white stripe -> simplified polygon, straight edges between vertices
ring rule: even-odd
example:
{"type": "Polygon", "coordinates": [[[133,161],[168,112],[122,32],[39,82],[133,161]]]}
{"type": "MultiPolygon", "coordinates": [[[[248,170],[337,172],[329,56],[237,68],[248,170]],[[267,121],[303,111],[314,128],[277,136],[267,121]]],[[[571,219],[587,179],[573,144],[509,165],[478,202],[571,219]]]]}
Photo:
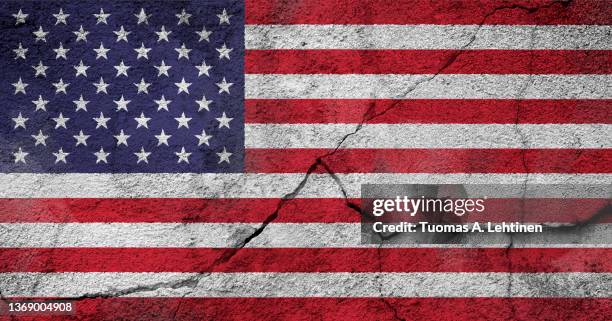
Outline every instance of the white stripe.
{"type": "Polygon", "coordinates": [[[549,26],[486,25],[482,26],[472,25],[245,25],[245,49],[583,49],[604,50],[612,48],[610,40],[612,30],[610,26],[581,25],[549,26]]]}
{"type": "MultiPolygon", "coordinates": [[[[232,248],[237,246],[257,229],[260,224],[242,223],[43,223],[1,223],[0,227],[2,240],[0,247],[11,248],[119,247],[154,247],[191,248],[195,247],[218,248],[232,248]]],[[[256,248],[274,248],[377,247],[377,244],[362,244],[361,223],[271,223],[255,238],[246,246],[256,248]]],[[[511,236],[501,233],[466,233],[456,240],[458,244],[437,244],[441,247],[472,247],[476,246],[505,247],[512,243],[512,247],[563,247],[567,244],[586,247],[612,245],[612,224],[591,224],[574,230],[562,229],[545,229],[540,233],[521,233],[511,236]]],[[[402,233],[386,242],[393,247],[410,247],[429,246],[432,233],[402,233]]]]}
{"type": "MultiPolygon", "coordinates": [[[[532,193],[530,197],[555,197],[559,196],[556,191],[560,190],[558,186],[552,187],[547,191],[545,187],[534,191],[525,191],[522,187],[531,184],[554,184],[575,185],[579,189],[581,184],[598,184],[597,189],[604,195],[610,195],[610,183],[612,179],[612,175],[606,174],[582,174],[578,175],[556,174],[404,174],[373,173],[369,174],[335,174],[342,185],[347,197],[356,198],[360,197],[362,184],[483,184],[483,188],[472,187],[468,188],[468,195],[476,198],[480,195],[489,196],[488,191],[497,195],[507,195],[507,197],[514,197],[524,192],[528,194],[532,193]],[[491,189],[491,182],[498,184],[520,184],[513,188],[509,188],[504,191],[500,188],[491,189]]],[[[301,197],[339,197],[343,197],[336,181],[328,175],[311,175],[308,182],[298,195],[301,197]]],[[[585,191],[592,191],[594,187],[582,186],[585,191]]],[[[576,193],[568,191],[570,195],[580,195],[576,193]]]]}
{"type": "Polygon", "coordinates": [[[169,297],[524,297],[603,298],[612,296],[612,273],[436,273],[426,272],[404,273],[213,273],[207,274],[185,273],[93,273],[0,273],[0,285],[4,297],[71,297],[90,296],[169,297]]]}
{"type": "Polygon", "coordinates": [[[444,124],[365,124],[353,135],[358,125],[352,124],[246,124],[245,129],[245,144],[247,148],[336,148],[346,135],[351,134],[342,144],[342,148],[608,148],[612,147],[612,125],[604,124],[444,124]]]}
{"type": "MultiPolygon", "coordinates": [[[[499,184],[490,183],[486,184],[460,184],[444,185],[441,189],[441,193],[444,197],[467,198],[518,198],[522,199],[537,198],[564,198],[568,199],[593,198],[599,198],[608,199],[612,198],[612,185],[608,184],[533,184],[529,183],[525,184],[499,184]]],[[[398,185],[388,185],[375,183],[371,184],[362,185],[363,191],[362,198],[389,197],[395,197],[396,195],[415,196],[419,196],[424,195],[418,193],[416,186],[406,183],[398,185]]]]}
{"type": "MultiPolygon", "coordinates": [[[[295,190],[305,174],[176,174],[172,173],[162,174],[47,174],[14,173],[0,175],[0,198],[61,198],[65,197],[86,198],[145,198],[150,197],[173,198],[273,198],[282,197],[295,190]]],[[[336,174],[341,182],[349,197],[359,197],[361,184],[489,184],[493,182],[500,184],[610,184],[612,176],[608,174],[432,174],[402,174],[373,173],[369,174],[336,174]]],[[[298,196],[312,198],[338,198],[343,197],[341,189],[331,176],[324,174],[314,174],[309,176],[308,181],[298,196]]]]}
{"type": "Polygon", "coordinates": [[[475,75],[455,74],[423,75],[359,75],[355,74],[345,75],[294,75],[246,74],[245,79],[245,97],[249,99],[260,99],[351,98],[435,99],[601,99],[612,99],[612,77],[608,75],[508,75],[479,74],[475,75]]]}

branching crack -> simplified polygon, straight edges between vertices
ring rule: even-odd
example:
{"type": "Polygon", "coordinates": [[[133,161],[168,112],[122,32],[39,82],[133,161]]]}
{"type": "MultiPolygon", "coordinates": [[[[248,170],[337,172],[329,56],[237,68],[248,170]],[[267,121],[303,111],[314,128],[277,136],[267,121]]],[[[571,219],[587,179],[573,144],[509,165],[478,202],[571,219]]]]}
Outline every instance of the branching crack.
{"type": "MultiPolygon", "coordinates": [[[[399,104],[393,104],[379,112],[375,112],[375,104],[372,104],[364,114],[361,121],[352,132],[343,136],[333,150],[315,159],[295,188],[281,198],[276,208],[257,229],[245,238],[234,248],[214,261],[206,270],[213,271],[216,266],[228,262],[239,251],[264,232],[268,225],[277,219],[280,211],[287,202],[297,197],[306,185],[310,176],[318,170],[322,170],[333,179],[340,189],[346,202],[346,206],[361,214],[361,209],[358,205],[351,202],[345,188],[340,179],[329,165],[323,160],[327,157],[331,156],[341,148],[346,140],[360,131],[364,124],[393,110],[399,104]]],[[[440,69],[436,73],[418,81],[398,96],[406,97],[423,84],[432,80],[442,73],[457,60],[460,55],[474,43],[480,30],[489,17],[503,10],[521,9],[530,13],[559,4],[564,7],[570,6],[572,1],[552,1],[544,6],[532,7],[518,5],[502,6],[494,9],[483,17],[475,31],[468,41],[460,49],[456,50],[440,69]]],[[[163,288],[172,289],[189,288],[191,292],[197,287],[203,277],[210,275],[209,273],[196,273],[184,279],[169,281],[131,287],[123,290],[113,289],[100,293],[88,293],[72,299],[81,300],[96,298],[106,298],[124,296],[142,292],[149,292],[158,290],[163,288]]],[[[384,296],[381,282],[381,300],[392,312],[396,319],[403,320],[396,309],[384,296]]],[[[512,272],[512,261],[509,253],[513,245],[512,235],[510,235],[510,242],[507,248],[508,268],[512,272]]],[[[378,250],[379,262],[379,270],[383,272],[381,246],[378,250]]],[[[520,106],[517,99],[516,126],[520,120],[520,106]]],[[[509,280],[508,295],[512,295],[512,279],[509,280]]],[[[528,87],[528,82],[518,95],[522,96],[528,87]]],[[[522,136],[523,143],[527,144],[525,138],[517,127],[517,133],[522,136]]],[[[526,172],[528,171],[526,159],[522,157],[526,172]]],[[[0,293],[0,300],[6,302],[6,298],[0,293]]],[[[174,313],[176,314],[180,308],[180,303],[174,313]]],[[[578,224],[573,228],[583,226],[583,224],[578,224]]],[[[526,176],[524,184],[529,180],[526,176]]],[[[183,297],[190,293],[186,292],[183,297]]],[[[597,215],[592,218],[596,219],[597,215]]]]}

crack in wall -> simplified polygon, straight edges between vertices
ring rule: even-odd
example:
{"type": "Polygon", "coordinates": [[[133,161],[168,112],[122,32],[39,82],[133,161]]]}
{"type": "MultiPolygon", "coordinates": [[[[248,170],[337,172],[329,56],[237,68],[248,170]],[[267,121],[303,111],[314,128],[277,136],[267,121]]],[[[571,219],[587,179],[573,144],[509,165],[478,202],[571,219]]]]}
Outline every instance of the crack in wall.
{"type": "MultiPolygon", "coordinates": [[[[357,125],[354,131],[343,136],[333,150],[317,158],[310,166],[302,179],[294,189],[281,198],[276,208],[264,221],[258,228],[237,244],[235,248],[213,262],[208,268],[210,272],[217,266],[227,262],[239,251],[264,232],[267,226],[278,218],[280,211],[287,202],[297,197],[301,191],[306,185],[311,175],[318,169],[323,169],[326,175],[330,176],[338,186],[346,202],[346,206],[361,214],[361,208],[349,200],[346,190],[341,180],[324,160],[338,151],[347,139],[359,132],[365,123],[385,114],[396,108],[397,104],[392,105],[376,114],[375,105],[371,104],[367,111],[363,114],[361,122],[357,125]]],[[[559,4],[565,7],[571,5],[571,1],[554,1],[548,4],[537,7],[530,7],[518,5],[504,6],[496,8],[486,15],[482,20],[468,42],[454,53],[436,73],[429,77],[419,81],[405,91],[402,96],[406,97],[420,86],[434,79],[455,62],[462,53],[472,45],[485,22],[491,16],[502,10],[522,9],[530,13],[559,4]]],[[[74,299],[78,300],[96,298],[105,298],[129,295],[141,292],[149,292],[158,290],[162,288],[175,289],[186,287],[192,290],[196,288],[202,277],[210,275],[210,273],[199,273],[183,280],[155,283],[148,285],[137,286],[122,290],[114,289],[100,293],[87,293],[74,299]]],[[[529,77],[517,97],[516,128],[525,148],[528,143],[524,135],[518,127],[521,110],[519,101],[531,82],[531,77],[529,77]]],[[[391,310],[395,318],[402,320],[396,308],[383,297],[382,282],[379,282],[382,302],[391,310]]],[[[604,209],[590,219],[572,226],[572,228],[581,227],[606,214],[604,209]]],[[[526,172],[524,183],[523,193],[526,193],[526,185],[529,179],[529,169],[524,152],[522,161],[526,172]]],[[[509,253],[514,241],[510,234],[510,242],[506,248],[509,270],[512,271],[512,261],[509,253]]],[[[380,245],[378,248],[379,270],[383,271],[380,245]]],[[[512,279],[510,278],[508,294],[512,294],[512,279]]],[[[175,317],[181,306],[180,302],[174,313],[175,317]]],[[[6,299],[0,290],[0,301],[6,299]]],[[[532,35],[532,44],[535,34],[535,26],[532,35]]],[[[512,306],[513,314],[516,308],[512,306]]],[[[183,297],[190,293],[186,292],[183,297]]]]}
{"type": "MultiPolygon", "coordinates": [[[[325,162],[321,160],[320,163],[322,167],[326,172],[334,181],[340,189],[341,192],[345,201],[346,206],[355,211],[356,211],[361,218],[362,213],[362,209],[359,205],[352,203],[347,195],[346,189],[340,179],[332,169],[325,162]]],[[[387,299],[383,290],[384,285],[381,278],[380,274],[376,276],[376,278],[381,302],[391,311],[395,320],[405,321],[406,319],[401,317],[396,307],[392,304],[387,299]]],[[[380,242],[377,248],[378,262],[379,272],[383,272],[383,262],[381,252],[382,247],[384,244],[384,242],[380,242]]],[[[385,237],[380,233],[374,233],[379,236],[381,240],[385,241],[385,237]]]]}
{"type": "MultiPolygon", "coordinates": [[[[383,303],[392,313],[395,320],[404,321],[406,321],[406,319],[400,316],[399,312],[395,306],[389,302],[385,296],[385,294],[383,290],[384,285],[382,281],[381,280],[381,274],[378,274],[376,278],[378,282],[379,288],[380,298],[383,303]]],[[[381,251],[382,241],[380,245],[377,249],[379,265],[379,272],[383,272],[381,253],[381,251]]]]}
{"type": "MultiPolygon", "coordinates": [[[[515,122],[513,127],[519,138],[522,144],[521,155],[522,166],[523,166],[525,173],[522,185],[522,190],[521,199],[524,200],[526,196],[527,186],[529,179],[529,168],[526,156],[526,149],[529,148],[529,142],[527,137],[521,130],[519,126],[521,109],[521,101],[524,97],[527,90],[533,82],[533,68],[534,56],[532,52],[528,64],[528,70],[530,71],[515,98],[516,104],[516,113],[515,122]]],[[[507,296],[511,297],[513,289],[513,281],[512,272],[513,266],[512,259],[510,256],[510,252],[513,247],[514,241],[514,233],[504,233],[509,236],[510,240],[506,248],[505,254],[508,261],[508,271],[511,271],[508,275],[507,296]]],[[[533,50],[535,39],[535,33],[537,26],[531,28],[530,43],[529,49],[533,50]]],[[[511,317],[513,320],[516,315],[516,305],[510,301],[511,317]]],[[[520,212],[520,222],[524,222],[525,214],[524,202],[522,202],[520,212]]]]}
{"type": "MultiPolygon", "coordinates": [[[[468,42],[455,52],[451,57],[434,75],[418,82],[401,95],[405,97],[411,92],[415,90],[422,84],[433,80],[447,68],[453,64],[464,51],[470,47],[472,43],[476,40],[478,33],[488,18],[501,10],[521,9],[533,13],[541,9],[551,7],[556,4],[560,4],[565,7],[571,5],[572,0],[567,1],[554,1],[546,5],[535,7],[527,7],[519,5],[504,6],[496,8],[486,15],[478,25],[478,27],[468,42]]],[[[348,206],[349,202],[342,184],[340,178],[333,174],[333,170],[326,164],[322,162],[323,158],[331,155],[337,152],[348,138],[358,133],[362,128],[365,123],[383,115],[397,107],[399,105],[394,103],[379,113],[374,113],[375,104],[372,103],[353,132],[346,135],[342,138],[332,152],[326,154],[317,159],[317,162],[321,162],[327,172],[341,189],[348,206]]],[[[533,81],[532,73],[529,73],[524,84],[517,94],[517,109],[515,121],[515,129],[520,138],[524,148],[528,148],[528,143],[527,139],[518,126],[520,119],[520,100],[533,81]]],[[[522,192],[523,190],[522,198],[525,198],[527,184],[529,179],[529,170],[524,149],[522,149],[522,161],[526,172],[522,192]]],[[[506,249],[506,255],[508,262],[509,271],[513,270],[512,261],[509,254],[514,242],[513,235],[509,233],[510,241],[506,249]]],[[[383,297],[382,300],[392,311],[396,318],[402,320],[398,315],[398,311],[386,300],[383,297]]],[[[513,280],[510,274],[507,291],[509,297],[512,293],[513,280]]],[[[531,43],[530,48],[533,49],[535,38],[535,32],[537,27],[533,27],[531,34],[531,43]]],[[[382,269],[382,261],[380,255],[380,250],[383,243],[382,241],[378,247],[380,272],[382,269]]],[[[512,317],[516,316],[516,307],[510,302],[511,307],[512,317]]],[[[529,70],[533,70],[533,53],[529,62],[529,70]]],[[[524,215],[524,210],[521,211],[523,221],[524,215]]],[[[380,234],[383,242],[385,238],[380,234]]],[[[359,207],[350,207],[354,209],[359,207]]]]}
{"type": "MultiPolygon", "coordinates": [[[[569,6],[573,0],[566,1],[562,0],[558,0],[546,5],[535,7],[529,7],[518,5],[503,6],[496,8],[484,16],[477,28],[466,44],[455,50],[451,56],[439,70],[431,76],[418,81],[404,92],[400,96],[406,97],[420,86],[425,83],[432,81],[453,64],[476,40],[478,34],[488,18],[502,10],[522,9],[532,13],[544,8],[548,8],[558,3],[564,6],[569,6]]],[[[363,115],[362,119],[353,132],[346,135],[342,138],[332,152],[321,156],[321,158],[329,156],[335,153],[343,144],[346,139],[360,131],[365,123],[381,116],[396,108],[400,104],[396,103],[391,105],[378,113],[374,113],[375,103],[371,103],[370,106],[363,115]]],[[[532,48],[535,34],[532,31],[531,46],[532,48]]]]}
{"type": "MultiPolygon", "coordinates": [[[[358,133],[365,123],[383,115],[397,107],[397,104],[393,104],[381,112],[375,113],[374,110],[375,105],[373,103],[364,114],[361,121],[357,126],[354,131],[343,136],[339,141],[333,150],[319,157],[310,165],[303,178],[293,190],[282,197],[277,206],[274,212],[267,216],[263,223],[249,235],[241,241],[237,243],[237,246],[213,262],[208,270],[211,270],[218,265],[228,262],[235,254],[264,232],[267,226],[278,218],[279,212],[288,201],[298,196],[301,191],[307,183],[310,176],[319,168],[324,169],[325,173],[331,177],[341,190],[347,206],[360,214],[361,210],[359,206],[350,202],[345,189],[340,179],[328,164],[324,162],[324,158],[331,156],[338,151],[349,137],[358,133]]],[[[453,53],[453,54],[437,72],[429,77],[419,81],[405,91],[402,96],[406,97],[420,86],[434,79],[455,62],[462,53],[471,46],[477,38],[478,33],[488,18],[502,10],[522,9],[532,13],[540,9],[550,7],[558,3],[567,7],[572,1],[555,1],[549,4],[538,7],[527,7],[518,5],[504,6],[499,7],[486,14],[467,43],[453,53]]],[[[119,296],[131,294],[139,292],[156,290],[162,287],[168,287],[174,289],[186,286],[194,288],[202,277],[211,273],[200,273],[193,277],[177,282],[166,282],[155,284],[148,286],[140,286],[121,291],[105,294],[109,296],[119,296]]],[[[397,311],[383,298],[384,303],[392,309],[395,316],[398,316],[397,311]]],[[[86,295],[82,298],[86,298],[97,297],[91,295],[86,295]]],[[[524,91],[529,86],[525,86],[523,90],[524,91]]],[[[510,244],[509,249],[512,245],[512,239],[510,244]]],[[[100,297],[106,296],[101,293],[100,297]]],[[[517,122],[518,120],[518,109],[517,111],[517,122]]]]}

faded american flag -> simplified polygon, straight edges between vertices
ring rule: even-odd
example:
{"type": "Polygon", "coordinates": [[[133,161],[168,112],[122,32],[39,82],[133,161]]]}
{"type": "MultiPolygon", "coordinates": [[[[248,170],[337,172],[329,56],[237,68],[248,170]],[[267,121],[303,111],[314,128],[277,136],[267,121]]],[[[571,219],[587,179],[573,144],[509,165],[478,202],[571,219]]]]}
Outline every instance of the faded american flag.
{"type": "Polygon", "coordinates": [[[0,5],[0,99],[0,294],[3,301],[66,299],[76,303],[73,315],[35,315],[33,319],[245,320],[394,319],[551,319],[608,320],[612,306],[612,254],[609,241],[612,128],[612,54],[612,7],[609,1],[489,0],[474,1],[266,0],[228,1],[3,1],[0,5]],[[404,244],[390,239],[380,244],[361,243],[359,190],[363,184],[510,184],[501,202],[516,211],[526,201],[539,204],[538,221],[556,224],[541,235],[544,241],[568,230],[575,236],[568,244],[533,244],[521,235],[508,234],[502,246],[479,246],[469,243],[423,246],[404,244]],[[545,186],[535,193],[525,193],[527,184],[545,186]],[[551,187],[561,184],[583,187],[563,190],[551,187]]]}

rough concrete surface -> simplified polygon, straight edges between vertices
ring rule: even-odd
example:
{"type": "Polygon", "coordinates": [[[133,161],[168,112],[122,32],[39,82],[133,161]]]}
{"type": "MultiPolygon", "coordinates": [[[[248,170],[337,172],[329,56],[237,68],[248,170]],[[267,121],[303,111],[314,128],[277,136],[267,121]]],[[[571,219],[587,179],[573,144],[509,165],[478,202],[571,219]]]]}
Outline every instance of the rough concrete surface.
{"type": "MultiPolygon", "coordinates": [[[[314,159],[306,173],[261,175],[169,174],[106,175],[102,174],[72,175],[60,179],[49,175],[1,174],[1,197],[262,197],[278,198],[278,204],[261,223],[225,226],[182,223],[149,226],[100,223],[86,228],[64,224],[6,226],[0,223],[0,238],[3,247],[105,246],[126,245],[137,247],[226,247],[235,249],[212,262],[211,266],[220,266],[228,262],[245,247],[358,247],[360,237],[358,224],[341,224],[325,227],[275,223],[293,198],[325,196],[345,199],[347,208],[359,217],[361,208],[351,200],[358,198],[360,184],[385,182],[408,183],[436,182],[475,183],[573,183],[610,184],[610,176],[605,174],[582,175],[560,174],[399,174],[338,174],[326,160],[340,148],[381,146],[371,141],[384,137],[387,147],[435,146],[439,147],[584,148],[611,148],[612,125],[574,125],[570,129],[544,125],[537,127],[513,124],[483,127],[479,132],[467,125],[455,125],[444,128],[427,128],[425,138],[419,128],[394,135],[393,129],[381,129],[366,123],[394,110],[392,106],[380,113],[365,112],[360,124],[323,125],[289,133],[277,128],[253,125],[248,129],[246,142],[254,147],[309,147],[330,149],[314,159]],[[478,132],[474,135],[443,137],[438,135],[454,132],[478,132]]],[[[540,316],[564,318],[576,311],[593,320],[609,318],[612,302],[568,301],[557,303],[538,298],[593,298],[608,299],[612,297],[612,275],[608,273],[292,273],[58,273],[51,277],[41,273],[16,273],[3,274],[0,278],[0,294],[4,300],[11,296],[71,297],[99,318],[112,319],[112,307],[86,308],[96,300],[146,297],[191,298],[212,297],[251,298],[305,297],[318,298],[376,298],[355,303],[332,300],[317,304],[273,301],[269,304],[240,301],[229,307],[218,301],[185,301],[147,309],[141,301],[114,301],[116,309],[134,309],[115,313],[127,319],[240,319],[244,318],[349,319],[363,317],[359,311],[369,314],[368,319],[445,319],[453,316],[436,310],[452,310],[453,301],[402,301],[397,298],[517,298],[504,301],[457,301],[457,317],[479,319],[536,319],[540,316]]],[[[444,88],[454,84],[453,75],[441,75],[461,54],[461,49],[519,47],[611,49],[611,28],[602,27],[592,32],[595,42],[584,41],[589,31],[577,30],[560,33],[561,39],[535,28],[526,27],[519,34],[507,34],[485,25],[489,17],[510,10],[538,11],[539,7],[502,5],[482,17],[481,24],[464,28],[455,28],[449,48],[458,49],[437,73],[398,81],[386,79],[344,79],[344,85],[331,79],[319,88],[321,76],[276,78],[279,83],[257,76],[247,79],[246,97],[269,98],[322,97],[343,98],[347,92],[360,91],[359,97],[389,98],[432,97],[444,92],[447,98],[504,96],[509,99],[556,97],[610,99],[612,95],[608,75],[578,76],[557,81],[554,77],[521,76],[499,80],[489,93],[477,77],[460,85],[466,87],[449,94],[444,88]],[[398,85],[389,90],[388,81],[398,85]]],[[[392,33],[375,34],[376,41],[359,29],[340,32],[333,39],[316,42],[317,36],[326,37],[326,30],[305,30],[298,36],[314,39],[311,43],[297,44],[286,39],[280,41],[274,30],[256,31],[264,34],[247,38],[247,47],[266,48],[290,47],[323,48],[331,45],[370,48],[397,42],[392,33]]],[[[572,234],[578,247],[596,237],[605,245],[609,244],[609,225],[596,225],[588,219],[561,227],[572,234]]],[[[499,246],[509,250],[529,243],[522,237],[509,234],[499,246]]],[[[428,43],[413,44],[408,41],[403,46],[422,48],[428,43]]],[[[395,243],[390,239],[379,248],[395,243]]],[[[516,115],[522,113],[517,103],[516,115]]],[[[374,266],[384,263],[373,261],[374,266]]]]}

